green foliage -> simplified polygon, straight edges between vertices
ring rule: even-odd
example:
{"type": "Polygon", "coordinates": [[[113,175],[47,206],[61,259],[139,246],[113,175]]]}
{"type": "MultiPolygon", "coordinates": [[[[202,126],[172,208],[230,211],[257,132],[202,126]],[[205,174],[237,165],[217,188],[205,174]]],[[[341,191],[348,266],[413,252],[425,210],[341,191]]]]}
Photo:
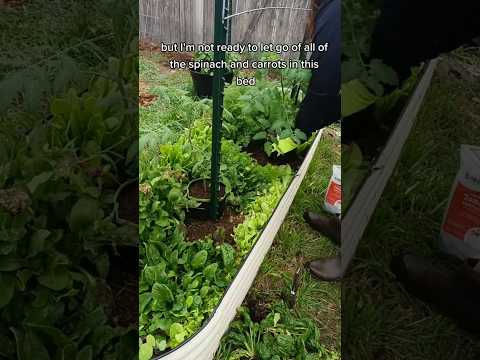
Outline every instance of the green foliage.
{"type": "MultiPolygon", "coordinates": [[[[140,155],[140,265],[141,269],[140,284],[140,335],[142,339],[142,356],[149,356],[151,347],[156,353],[177,346],[199,329],[215,308],[235,275],[242,258],[242,252],[228,244],[215,245],[210,237],[192,243],[186,241],[183,227],[186,209],[198,206],[197,202],[187,197],[187,186],[191,179],[208,177],[210,168],[211,130],[206,120],[197,120],[174,141],[157,146],[147,143],[140,155]],[[148,335],[154,336],[155,343],[146,341],[148,335]]],[[[288,167],[259,166],[232,141],[224,139],[222,146],[221,179],[226,185],[229,204],[244,207],[248,219],[258,217],[255,212],[264,212],[268,215],[258,218],[254,236],[264,226],[284,190],[291,173],[288,167]],[[270,194],[266,190],[281,179],[283,186],[278,186],[270,194]],[[249,207],[253,199],[257,199],[258,205],[249,207]]]]}
{"type": "MultiPolygon", "coordinates": [[[[266,80],[270,77],[273,78],[277,78],[280,74],[282,70],[276,69],[256,69],[254,74],[257,80],[266,80]]],[[[260,53],[252,54],[258,61],[265,62],[276,62],[281,60],[280,55],[274,52],[264,52],[260,53]]]]}
{"type": "Polygon", "coordinates": [[[196,119],[211,118],[211,100],[206,100],[196,101],[184,90],[163,86],[151,89],[151,94],[159,97],[155,102],[147,107],[140,107],[139,111],[140,121],[140,151],[147,146],[152,147],[169,142],[174,142],[182,133],[184,129],[190,127],[196,119]]]}
{"type": "Polygon", "coordinates": [[[136,39],[130,37],[121,39],[129,45],[118,56],[108,58],[99,75],[83,74],[84,83],[74,81],[72,72],[83,66],[70,57],[60,56],[54,59],[61,65],[51,72],[51,63],[11,73],[2,83],[17,84],[3,97],[0,122],[0,276],[2,285],[0,323],[0,357],[8,359],[55,358],[82,359],[116,359],[122,356],[132,359],[135,354],[135,342],[131,343],[133,329],[116,327],[106,313],[107,305],[97,296],[108,274],[109,262],[108,251],[119,245],[136,246],[137,226],[127,221],[120,221],[117,211],[118,205],[117,193],[122,184],[134,178],[137,172],[136,143],[136,119],[130,110],[135,107],[137,70],[136,39]]]}
{"type": "Polygon", "coordinates": [[[139,57],[139,80],[144,82],[151,83],[149,82],[159,83],[167,77],[164,74],[160,73],[159,69],[156,63],[151,59],[144,56],[139,57]]]}
{"type": "Polygon", "coordinates": [[[342,117],[347,117],[358,112],[367,108],[373,104],[379,99],[375,96],[373,96],[363,83],[359,79],[354,79],[342,84],[341,88],[342,96],[341,113],[342,117]]]}
{"type": "MultiPolygon", "coordinates": [[[[413,70],[411,77],[401,85],[394,70],[385,64],[379,59],[371,58],[370,49],[374,24],[379,14],[378,4],[375,2],[351,0],[347,0],[342,3],[343,16],[342,31],[343,56],[342,65],[342,117],[347,117],[368,107],[374,106],[375,119],[380,127],[384,127],[386,122],[393,116],[399,116],[391,113],[402,100],[406,100],[413,91],[418,75],[418,70],[413,70]],[[385,88],[395,89],[386,95],[385,88]]],[[[355,143],[342,149],[342,169],[345,174],[343,188],[343,211],[347,209],[363,179],[368,173],[367,166],[362,158],[361,150],[355,143]]]]}
{"type": "MultiPolygon", "coordinates": [[[[95,68],[107,61],[109,56],[115,56],[116,52],[113,39],[115,35],[112,31],[112,24],[110,20],[112,10],[106,8],[111,1],[94,1],[88,0],[82,1],[66,0],[61,3],[32,0],[17,6],[12,6],[4,4],[0,21],[3,36],[0,40],[2,51],[0,58],[0,81],[3,76],[8,77],[28,68],[35,68],[35,73],[42,69],[47,74],[53,75],[53,65],[58,64],[57,60],[66,55],[73,61],[72,65],[83,70],[95,68]]],[[[52,82],[52,77],[47,80],[52,82]]]]}
{"type": "Polygon", "coordinates": [[[379,59],[371,59],[370,54],[370,43],[373,26],[378,15],[378,11],[373,4],[366,1],[347,0],[342,2],[343,17],[342,32],[342,46],[344,59],[342,62],[342,81],[343,83],[358,79],[374,94],[379,97],[384,95],[384,91],[385,86],[398,86],[398,77],[394,70],[387,66],[379,59]]]}
{"type": "MultiPolygon", "coordinates": [[[[148,107],[140,110],[140,285],[140,349],[143,358],[147,359],[178,346],[200,329],[218,305],[227,288],[234,278],[244,258],[254,245],[290,183],[292,172],[288,166],[261,166],[241,149],[253,140],[265,142],[267,153],[284,153],[309,145],[305,135],[294,128],[297,105],[290,99],[294,86],[300,82],[304,88],[309,81],[310,71],[292,71],[280,72],[280,81],[259,80],[256,87],[228,86],[225,91],[225,105],[221,151],[220,181],[226,186],[226,204],[243,213],[244,221],[234,229],[234,244],[213,242],[213,234],[193,242],[186,240],[186,216],[188,209],[199,206],[199,202],[188,196],[188,184],[195,179],[208,179],[211,173],[211,100],[193,101],[189,93],[169,84],[159,87],[152,86],[150,91],[159,98],[148,107]]],[[[284,334],[279,337],[286,355],[291,346],[289,337],[284,334]]],[[[212,61],[210,54],[196,54],[196,60],[212,61]]],[[[276,314],[273,320],[278,327],[281,321],[276,314]]]]}
{"type": "Polygon", "coordinates": [[[80,74],[77,62],[72,58],[67,55],[63,55],[58,58],[48,61],[46,65],[40,66],[32,66],[17,72],[12,73],[0,82],[0,86],[4,89],[0,96],[0,113],[5,113],[12,103],[19,97],[24,100],[23,107],[26,112],[34,113],[39,111],[44,110],[43,100],[45,95],[50,96],[60,95],[68,88],[72,85],[81,85],[85,86],[86,79],[80,74]]]}
{"type": "MultiPolygon", "coordinates": [[[[215,245],[210,238],[192,243],[186,242],[180,226],[184,218],[184,210],[181,205],[189,203],[184,193],[175,191],[181,186],[173,180],[164,178],[155,179],[155,187],[147,187],[146,183],[141,184],[140,215],[141,220],[140,229],[142,246],[141,251],[141,262],[142,272],[140,280],[140,336],[155,335],[156,344],[162,344],[157,351],[176,347],[186,338],[194,333],[210,315],[218,304],[226,288],[233,279],[242,257],[238,250],[227,244],[215,245]],[[153,210],[160,211],[161,217],[155,216],[153,210]]],[[[267,195],[274,207],[279,199],[277,193],[267,195]]],[[[265,226],[264,222],[258,226],[265,226]]],[[[249,217],[254,217],[253,212],[249,217]]]]}
{"type": "Polygon", "coordinates": [[[260,61],[269,62],[273,62],[281,60],[281,58],[279,54],[275,52],[263,52],[262,54],[261,52],[259,59],[260,61]]]}
{"type": "Polygon", "coordinates": [[[272,311],[259,323],[253,322],[246,308],[240,308],[237,320],[232,323],[230,331],[223,340],[219,352],[215,355],[215,360],[246,360],[255,359],[268,360],[272,359],[281,360],[299,359],[334,360],[340,359],[340,355],[327,349],[321,345],[319,329],[311,319],[298,319],[292,313],[282,302],[274,305],[272,311]]]}
{"type": "Polygon", "coordinates": [[[399,84],[397,75],[393,69],[384,64],[381,60],[373,59],[368,63],[360,64],[356,60],[352,59],[342,63],[342,82],[346,82],[359,79],[375,96],[384,96],[384,85],[395,86],[399,84]]]}
{"type": "MultiPolygon", "coordinates": [[[[147,166],[152,169],[159,166],[169,168],[182,174],[189,179],[204,179],[210,177],[211,157],[211,127],[208,121],[198,120],[173,143],[169,143],[156,147],[145,148],[140,159],[149,159],[141,162],[141,167],[147,166]],[[160,151],[160,156],[155,156],[160,151]]],[[[226,189],[227,199],[231,204],[243,206],[257,196],[258,191],[265,189],[275,177],[288,177],[292,173],[288,167],[259,166],[248,154],[241,151],[241,147],[232,141],[224,139],[222,143],[222,153],[220,173],[220,178],[226,189]]]]}
{"type": "Polygon", "coordinates": [[[407,100],[413,92],[419,80],[420,71],[419,67],[412,69],[411,75],[403,82],[402,86],[396,89],[389,94],[378,99],[375,105],[375,118],[380,121],[383,117],[388,116],[391,111],[400,103],[407,100]]]}
{"type": "Polygon", "coordinates": [[[273,213],[277,205],[279,200],[283,195],[289,184],[288,179],[284,178],[283,180],[273,182],[270,188],[264,190],[264,194],[251,203],[247,208],[248,214],[244,222],[235,229],[235,241],[242,255],[244,255],[250,251],[258,238],[265,224],[266,224],[273,213]]]}
{"type": "Polygon", "coordinates": [[[298,64],[298,68],[289,68],[281,72],[284,81],[286,86],[294,88],[298,86],[306,95],[312,74],[311,70],[303,69],[298,64]]]}
{"type": "Polygon", "coordinates": [[[129,29],[136,28],[137,15],[124,11],[128,5],[125,1],[116,2],[115,10],[106,12],[107,1],[91,3],[68,1],[64,3],[31,1],[16,9],[7,9],[2,20],[2,49],[13,47],[11,58],[2,55],[0,66],[4,75],[0,83],[3,89],[0,101],[0,280],[2,289],[0,297],[0,358],[5,359],[117,359],[121,357],[131,359],[136,356],[136,329],[117,327],[109,312],[110,303],[98,295],[108,286],[106,279],[109,273],[109,252],[118,246],[136,246],[137,226],[118,217],[118,193],[123,184],[131,182],[137,175],[136,116],[132,113],[137,101],[137,40],[129,29]]]}
{"type": "Polygon", "coordinates": [[[149,360],[152,358],[155,346],[156,346],[156,342],[155,338],[151,335],[147,335],[149,336],[146,336],[146,340],[144,344],[140,339],[139,346],[139,360],[149,360]]]}
{"type": "Polygon", "coordinates": [[[254,87],[241,87],[233,85],[225,89],[225,118],[227,136],[235,140],[238,144],[246,145],[253,140],[264,141],[265,152],[269,155],[275,152],[279,154],[285,153],[279,142],[284,139],[291,139],[297,146],[307,140],[304,133],[295,128],[294,122],[297,109],[290,96],[289,90],[282,87],[274,86],[267,82],[260,82],[254,87]]]}
{"type": "MultiPolygon", "coordinates": [[[[176,347],[197,331],[216,308],[226,289],[233,279],[248,247],[252,247],[258,234],[265,225],[286,188],[292,175],[290,167],[260,166],[234,142],[227,138],[222,141],[221,181],[225,184],[228,204],[244,210],[247,227],[235,234],[236,247],[226,244],[214,244],[211,236],[192,242],[186,241],[184,227],[186,209],[200,205],[197,201],[187,196],[187,186],[192,179],[206,178],[210,177],[211,145],[212,131],[209,118],[203,117],[209,102],[194,103],[185,97],[180,103],[192,104],[192,109],[201,109],[191,119],[190,126],[185,126],[190,120],[185,122],[186,115],[179,113],[179,121],[183,122],[185,128],[175,136],[160,142],[153,136],[153,141],[143,142],[140,157],[140,295],[140,338],[142,356],[146,358],[152,354],[176,347]]],[[[168,114],[174,114],[174,91],[171,91],[172,105],[167,102],[168,114]]],[[[141,132],[150,126],[149,119],[145,119],[143,113],[141,121],[141,132]]],[[[171,120],[165,113],[159,122],[168,125],[171,120]]]]}

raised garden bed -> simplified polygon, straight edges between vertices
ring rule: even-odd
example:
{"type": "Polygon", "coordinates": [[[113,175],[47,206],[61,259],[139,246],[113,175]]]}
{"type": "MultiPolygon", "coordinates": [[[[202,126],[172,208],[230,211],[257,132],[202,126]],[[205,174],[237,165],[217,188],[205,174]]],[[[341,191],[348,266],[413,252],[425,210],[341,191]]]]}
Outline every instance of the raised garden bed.
{"type": "Polygon", "coordinates": [[[208,209],[212,134],[210,100],[197,101],[185,93],[177,98],[175,86],[151,86],[149,91],[159,97],[149,106],[140,108],[140,273],[140,358],[193,359],[209,359],[213,357],[221,337],[241,304],[272,241],[294,197],[320,139],[321,133],[307,141],[306,135],[294,128],[293,122],[297,106],[290,97],[290,85],[264,79],[252,88],[231,85],[225,89],[224,129],[221,150],[220,180],[223,211],[219,219],[213,220],[197,212],[208,209]],[[263,151],[265,157],[263,162],[247,150],[257,146],[256,155],[263,151]],[[205,183],[196,181],[205,178],[205,183]]]}
{"type": "Polygon", "coordinates": [[[155,358],[157,359],[172,360],[209,360],[213,358],[223,335],[227,330],[230,323],[234,318],[254,280],[261,264],[273,241],[291,205],[307,171],[322,136],[322,132],[320,132],[313,143],[300,168],[294,176],[272,215],[261,231],[252,249],[244,259],[240,268],[215,311],[196,334],[178,347],[155,358]]]}

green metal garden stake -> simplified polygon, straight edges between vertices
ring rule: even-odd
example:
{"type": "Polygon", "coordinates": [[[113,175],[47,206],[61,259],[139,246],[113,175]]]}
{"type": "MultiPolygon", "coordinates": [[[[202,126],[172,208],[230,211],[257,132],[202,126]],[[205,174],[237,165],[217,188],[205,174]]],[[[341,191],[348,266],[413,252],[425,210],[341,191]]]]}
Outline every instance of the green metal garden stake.
{"type": "MultiPolygon", "coordinates": [[[[231,18],[229,19],[228,20],[228,29],[227,42],[228,44],[232,44],[232,18],[231,18]]],[[[233,1],[234,0],[229,0],[228,5],[228,9],[226,10],[227,16],[231,14],[232,13],[233,1]]]]}
{"type": "MultiPolygon", "coordinates": [[[[213,90],[213,103],[212,126],[212,152],[211,167],[210,212],[210,216],[213,220],[218,218],[219,202],[219,192],[220,184],[219,180],[220,172],[221,150],[221,138],[224,94],[224,81],[225,69],[219,68],[214,69],[213,90]]],[[[216,51],[217,46],[225,44],[227,39],[227,24],[223,21],[228,14],[229,8],[226,3],[229,0],[215,0],[214,46],[215,44],[214,59],[215,62],[225,61],[226,55],[224,51],[216,51]]]]}

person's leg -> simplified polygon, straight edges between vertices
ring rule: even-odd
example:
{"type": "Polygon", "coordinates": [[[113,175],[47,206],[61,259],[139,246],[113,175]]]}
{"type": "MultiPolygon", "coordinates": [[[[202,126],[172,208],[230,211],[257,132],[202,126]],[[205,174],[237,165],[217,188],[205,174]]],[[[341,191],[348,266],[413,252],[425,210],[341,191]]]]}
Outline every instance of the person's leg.
{"type": "Polygon", "coordinates": [[[316,131],[326,127],[340,119],[341,115],[341,100],[340,96],[341,76],[341,0],[334,0],[327,3],[317,15],[314,40],[317,50],[313,52],[310,61],[317,63],[319,67],[312,70],[312,75],[306,95],[300,106],[295,123],[296,128],[309,135],[316,131]],[[328,51],[319,51],[318,48],[326,43],[329,44],[328,51]]]}
{"type": "Polygon", "coordinates": [[[335,244],[340,245],[341,231],[341,223],[338,217],[328,217],[320,215],[310,211],[306,211],[304,214],[304,219],[312,228],[333,241],[335,244]]]}
{"type": "Polygon", "coordinates": [[[392,0],[384,0],[380,15],[376,22],[372,37],[372,42],[370,50],[370,57],[373,59],[380,59],[386,64],[392,67],[397,73],[402,80],[408,77],[410,72],[411,63],[415,62],[411,57],[413,53],[417,52],[418,46],[416,37],[411,39],[411,31],[404,23],[408,14],[408,1],[392,0]],[[408,43],[409,49],[407,52],[402,45],[408,43]]]}
{"type": "MultiPolygon", "coordinates": [[[[329,217],[321,215],[308,211],[304,212],[304,219],[312,228],[333,241],[336,245],[340,245],[341,239],[341,220],[336,216],[331,216],[329,217]]],[[[339,281],[343,276],[343,272],[340,255],[337,256],[324,258],[313,261],[309,263],[309,268],[312,274],[318,279],[324,281],[339,281]]]]}
{"type": "Polygon", "coordinates": [[[371,58],[381,59],[386,64],[395,69],[402,81],[409,77],[411,68],[438,56],[443,52],[447,52],[471,42],[476,36],[480,35],[480,23],[478,19],[480,8],[480,2],[461,0],[454,4],[430,1],[421,2],[410,0],[385,0],[372,35],[371,58]]]}
{"type": "Polygon", "coordinates": [[[310,270],[313,275],[320,280],[331,282],[340,280],[343,276],[343,271],[341,261],[341,257],[339,254],[338,256],[325,258],[313,261],[309,265],[310,270]]]}
{"type": "Polygon", "coordinates": [[[406,254],[395,257],[392,261],[392,271],[408,292],[422,300],[430,303],[439,308],[441,312],[455,320],[459,326],[471,332],[480,333],[480,306],[480,274],[474,271],[472,267],[465,263],[463,265],[452,270],[440,265],[431,259],[411,254],[406,254]]]}

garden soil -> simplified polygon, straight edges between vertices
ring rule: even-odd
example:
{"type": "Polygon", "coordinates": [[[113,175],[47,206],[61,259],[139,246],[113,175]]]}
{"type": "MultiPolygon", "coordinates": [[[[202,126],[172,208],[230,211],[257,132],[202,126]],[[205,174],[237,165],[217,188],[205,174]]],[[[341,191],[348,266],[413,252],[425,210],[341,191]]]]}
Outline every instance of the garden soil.
{"type": "MultiPolygon", "coordinates": [[[[192,197],[199,199],[209,199],[210,197],[210,184],[208,183],[199,182],[192,184],[189,188],[189,196],[192,197]]],[[[225,188],[224,186],[220,186],[219,197],[223,198],[225,194],[225,188]]]]}
{"type": "Polygon", "coordinates": [[[227,207],[224,211],[221,218],[217,221],[213,220],[205,220],[187,219],[186,226],[187,237],[189,241],[196,241],[204,238],[207,236],[211,235],[216,244],[227,243],[234,244],[234,240],[233,235],[235,227],[244,222],[244,216],[240,213],[235,212],[232,208],[227,207]]]}

